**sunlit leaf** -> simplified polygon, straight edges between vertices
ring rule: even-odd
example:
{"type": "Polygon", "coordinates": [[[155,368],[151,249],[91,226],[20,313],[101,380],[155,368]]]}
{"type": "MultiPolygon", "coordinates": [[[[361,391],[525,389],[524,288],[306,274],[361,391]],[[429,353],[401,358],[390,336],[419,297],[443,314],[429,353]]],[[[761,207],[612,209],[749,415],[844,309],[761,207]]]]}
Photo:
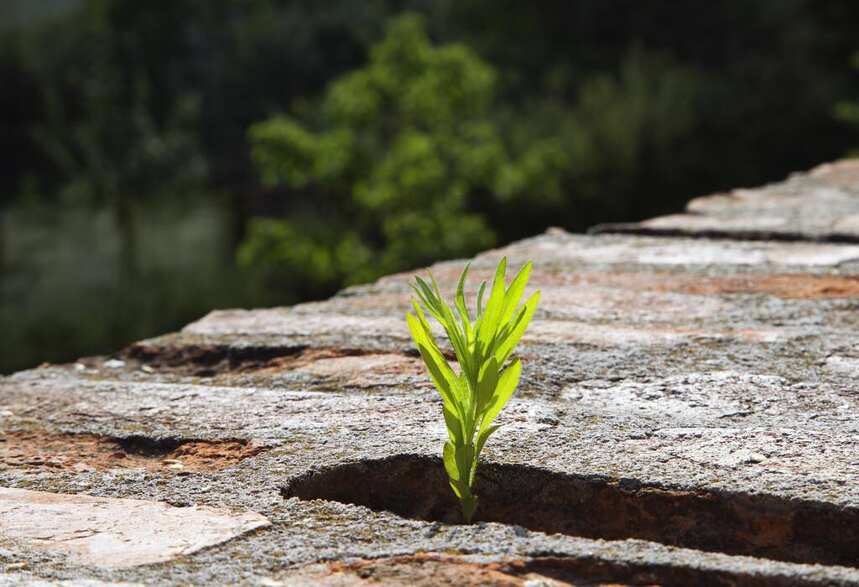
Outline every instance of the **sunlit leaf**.
{"type": "Polygon", "coordinates": [[[451,482],[459,481],[460,475],[456,460],[456,453],[454,445],[449,442],[444,443],[443,457],[444,465],[451,482]]]}
{"type": "Polygon", "coordinates": [[[488,356],[490,346],[498,329],[502,311],[505,291],[505,287],[504,278],[506,270],[506,257],[501,260],[498,266],[495,277],[493,281],[491,293],[484,313],[478,326],[477,340],[479,348],[478,349],[479,356],[484,357],[488,356]]]}
{"type": "Polygon", "coordinates": [[[526,330],[531,320],[539,302],[540,296],[540,292],[536,291],[529,299],[523,307],[521,311],[521,315],[517,317],[516,322],[503,339],[498,342],[495,353],[495,356],[499,364],[504,364],[513,351],[526,330]]]}
{"type": "Polygon", "coordinates": [[[502,324],[509,322],[515,311],[523,294],[529,278],[532,267],[532,264],[529,260],[521,269],[505,293],[504,306],[502,310],[501,319],[502,324]]]}
{"type": "Polygon", "coordinates": [[[479,287],[477,299],[477,313],[476,320],[480,321],[483,311],[482,305],[483,301],[483,298],[487,284],[484,280],[479,287]]]}
{"type": "Polygon", "coordinates": [[[456,306],[459,312],[466,340],[466,344],[471,337],[471,319],[465,302],[464,291],[464,285],[470,264],[469,262],[465,267],[459,279],[457,287],[455,300],[456,306]]]}
{"type": "Polygon", "coordinates": [[[515,390],[518,383],[521,371],[521,362],[517,359],[504,370],[498,379],[498,384],[486,408],[481,426],[483,428],[488,427],[503,408],[515,390]]]}

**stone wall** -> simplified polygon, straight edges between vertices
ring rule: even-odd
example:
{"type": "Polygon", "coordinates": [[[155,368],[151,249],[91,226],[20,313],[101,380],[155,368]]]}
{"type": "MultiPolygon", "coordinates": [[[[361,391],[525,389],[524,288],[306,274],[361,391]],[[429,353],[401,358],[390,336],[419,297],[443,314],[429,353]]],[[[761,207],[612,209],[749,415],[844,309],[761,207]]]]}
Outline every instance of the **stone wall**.
{"type": "MultiPolygon", "coordinates": [[[[475,257],[470,284],[488,278],[502,254],[516,267],[530,258],[536,263],[530,286],[543,290],[543,302],[521,346],[523,379],[487,449],[478,484],[478,524],[459,525],[438,457],[445,433],[439,401],[421,367],[403,320],[411,273],[345,290],[330,300],[287,308],[217,311],[176,333],[137,343],[111,357],[84,358],[72,365],[47,365],[0,380],[0,584],[164,584],[361,585],[374,582],[409,585],[542,585],[594,583],[798,585],[859,584],[859,189],[859,161],[841,161],[793,176],[783,183],[692,200],[686,213],[630,225],[598,227],[592,235],[572,235],[558,229],[475,257]]],[[[451,289],[465,261],[450,261],[430,268],[444,289],[451,289]]]]}

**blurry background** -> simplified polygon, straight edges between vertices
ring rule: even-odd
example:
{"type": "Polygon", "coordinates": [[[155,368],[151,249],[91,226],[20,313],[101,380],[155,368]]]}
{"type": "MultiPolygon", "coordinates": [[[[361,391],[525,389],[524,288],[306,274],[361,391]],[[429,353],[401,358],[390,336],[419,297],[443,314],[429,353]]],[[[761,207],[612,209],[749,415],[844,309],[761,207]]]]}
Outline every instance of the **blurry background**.
{"type": "Polygon", "coordinates": [[[0,372],[115,350],[133,340],[176,329],[215,307],[277,305],[326,296],[343,286],[444,258],[460,257],[559,225],[575,232],[599,222],[631,221],[679,209],[692,196],[775,180],[845,154],[859,143],[859,81],[852,57],[859,49],[859,1],[739,0],[708,2],[617,0],[360,0],[1,0],[0,19],[0,372]]]}

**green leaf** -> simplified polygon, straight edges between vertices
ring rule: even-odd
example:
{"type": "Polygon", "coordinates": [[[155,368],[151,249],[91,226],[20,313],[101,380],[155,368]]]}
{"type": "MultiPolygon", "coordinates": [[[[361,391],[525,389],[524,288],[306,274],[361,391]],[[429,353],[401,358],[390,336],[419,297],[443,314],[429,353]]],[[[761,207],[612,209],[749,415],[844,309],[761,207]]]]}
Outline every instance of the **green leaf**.
{"type": "Polygon", "coordinates": [[[444,327],[462,369],[466,373],[470,376],[473,372],[471,359],[468,349],[467,340],[459,329],[459,325],[450,307],[447,303],[440,295],[438,285],[435,279],[431,276],[433,286],[433,290],[438,301],[438,306],[441,316],[435,316],[444,327]]]}
{"type": "Polygon", "coordinates": [[[501,315],[501,323],[505,324],[510,321],[515,312],[526,287],[532,268],[532,264],[529,260],[520,270],[507,290],[505,295],[504,304],[501,315]]]}
{"type": "Polygon", "coordinates": [[[417,275],[416,280],[418,286],[414,288],[425,305],[432,315],[441,322],[442,320],[442,315],[440,301],[427,283],[417,275]]]}
{"type": "Polygon", "coordinates": [[[522,308],[512,328],[502,336],[502,337],[497,343],[495,350],[495,357],[500,364],[504,364],[520,340],[532,318],[540,299],[540,291],[536,291],[528,300],[522,308]]]}
{"type": "Polygon", "coordinates": [[[455,456],[459,472],[459,479],[460,481],[468,483],[468,472],[470,471],[474,457],[473,449],[471,445],[471,438],[467,444],[456,446],[455,456]]]}
{"type": "Polygon", "coordinates": [[[472,519],[477,506],[477,497],[470,494],[464,497],[461,497],[461,506],[464,519],[466,523],[471,523],[472,519]]]}
{"type": "Polygon", "coordinates": [[[479,287],[477,299],[477,314],[475,320],[479,321],[483,313],[482,304],[483,298],[487,284],[484,280],[479,287]]]}
{"type": "MultiPolygon", "coordinates": [[[[436,319],[442,326],[447,334],[462,369],[468,373],[472,372],[472,363],[467,342],[463,340],[449,306],[442,301],[434,300],[433,302],[438,311],[437,313],[431,312],[436,319]]],[[[439,355],[443,356],[435,341],[429,324],[419,305],[413,299],[412,304],[416,315],[426,333],[428,340],[432,342],[433,348],[437,350],[439,355]]],[[[429,295],[435,295],[431,291],[429,295]]],[[[423,287],[427,287],[425,283],[423,287]]],[[[428,304],[428,308],[432,307],[428,304]]]]}
{"type": "Polygon", "coordinates": [[[491,294],[487,304],[485,312],[481,319],[478,329],[477,339],[479,348],[478,351],[480,357],[488,356],[490,347],[498,329],[504,299],[505,289],[506,257],[501,260],[498,266],[495,277],[493,281],[491,294]]]}
{"type": "Polygon", "coordinates": [[[444,359],[437,359],[425,345],[421,344],[419,350],[424,361],[430,373],[431,378],[445,403],[453,407],[453,411],[461,416],[462,408],[459,399],[456,377],[444,359]]]}
{"type": "Polygon", "coordinates": [[[499,378],[497,387],[488,405],[480,426],[481,432],[487,429],[503,408],[515,390],[518,383],[521,372],[521,362],[516,358],[501,374],[499,378]]]}
{"type": "Polygon", "coordinates": [[[427,337],[420,320],[410,313],[407,313],[406,318],[412,336],[436,388],[442,397],[444,403],[452,413],[460,414],[461,410],[454,387],[456,383],[456,376],[445,359],[432,342],[428,342],[427,337]]]}
{"type": "Polygon", "coordinates": [[[478,458],[484,447],[486,442],[491,434],[501,427],[500,425],[493,425],[484,429],[479,433],[476,447],[476,451],[478,458]]]}
{"type": "Polygon", "coordinates": [[[406,316],[407,326],[416,345],[422,345],[426,346],[436,354],[441,354],[440,350],[435,342],[433,335],[423,314],[418,307],[415,315],[407,311],[406,316]]]}
{"type": "Polygon", "coordinates": [[[470,442],[473,435],[473,431],[475,419],[474,408],[474,402],[468,381],[464,375],[460,375],[456,381],[456,394],[460,405],[461,423],[463,434],[462,439],[464,444],[470,442]]]}
{"type": "Polygon", "coordinates": [[[484,365],[481,371],[478,387],[477,410],[479,415],[481,416],[497,388],[499,367],[495,358],[491,357],[484,365]]]}
{"type": "Polygon", "coordinates": [[[439,350],[430,326],[428,321],[420,305],[413,300],[412,305],[415,312],[415,315],[418,319],[428,341],[432,343],[434,349],[439,350]]]}
{"type": "Polygon", "coordinates": [[[460,317],[467,344],[471,337],[471,319],[465,302],[464,291],[464,283],[471,263],[467,263],[459,278],[456,292],[455,301],[460,317]]]}
{"type": "Polygon", "coordinates": [[[463,442],[463,437],[462,424],[459,418],[459,416],[448,407],[447,402],[443,402],[443,414],[450,441],[456,444],[459,444],[463,442]]]}
{"type": "Polygon", "coordinates": [[[460,480],[460,474],[456,459],[456,453],[454,445],[449,442],[444,443],[443,458],[445,469],[451,481],[454,482],[460,480]]]}

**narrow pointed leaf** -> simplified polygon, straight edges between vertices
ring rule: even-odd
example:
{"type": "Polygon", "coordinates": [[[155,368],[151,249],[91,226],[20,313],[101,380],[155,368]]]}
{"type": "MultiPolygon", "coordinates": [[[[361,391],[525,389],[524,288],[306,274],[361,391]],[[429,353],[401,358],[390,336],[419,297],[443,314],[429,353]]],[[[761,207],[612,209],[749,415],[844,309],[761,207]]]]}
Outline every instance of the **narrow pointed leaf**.
{"type": "Polygon", "coordinates": [[[468,263],[461,274],[458,282],[455,299],[456,306],[459,313],[465,335],[466,342],[467,344],[471,337],[471,319],[465,302],[464,289],[464,285],[470,265],[470,263],[468,263]]]}
{"type": "Polygon", "coordinates": [[[480,354],[483,358],[489,354],[489,348],[494,338],[499,326],[499,321],[503,305],[505,289],[504,279],[506,271],[506,257],[500,261],[492,286],[492,290],[486,308],[485,312],[482,318],[477,336],[478,343],[480,347],[480,354]]]}
{"type": "Polygon", "coordinates": [[[474,399],[470,392],[468,382],[463,374],[457,378],[455,391],[460,407],[462,434],[463,444],[470,442],[475,421],[474,406],[473,407],[474,399]]]}
{"type": "Polygon", "coordinates": [[[446,402],[443,402],[443,414],[450,441],[455,444],[463,443],[463,435],[461,423],[458,417],[448,406],[446,402]]]}
{"type": "Polygon", "coordinates": [[[523,307],[524,311],[521,318],[517,320],[515,326],[504,336],[503,340],[498,341],[495,350],[495,356],[500,364],[504,364],[520,340],[532,318],[540,300],[540,291],[536,291],[528,300],[523,307]]]}
{"type": "Polygon", "coordinates": [[[472,372],[467,340],[460,330],[460,326],[447,302],[440,295],[438,285],[435,279],[431,276],[433,287],[433,291],[437,301],[436,306],[440,315],[436,317],[444,328],[447,334],[461,367],[467,374],[472,372]]]}
{"type": "Polygon", "coordinates": [[[480,426],[482,431],[488,428],[503,408],[515,390],[518,383],[521,372],[521,362],[517,359],[502,372],[499,378],[495,394],[492,397],[487,408],[480,426]]]}
{"type": "Polygon", "coordinates": [[[418,285],[416,290],[429,311],[435,317],[441,321],[441,315],[440,301],[436,296],[432,289],[425,281],[418,276],[416,276],[416,281],[418,285]]]}
{"type": "Polygon", "coordinates": [[[479,457],[482,451],[489,436],[501,427],[500,425],[492,425],[483,430],[479,433],[476,448],[476,452],[479,457]]]}
{"type": "Polygon", "coordinates": [[[440,366],[446,363],[443,358],[439,363],[426,346],[419,344],[419,349],[422,357],[427,366],[431,378],[441,396],[443,401],[449,408],[454,413],[461,419],[462,417],[462,410],[461,403],[457,394],[457,390],[455,381],[456,377],[452,372],[449,372],[449,367],[445,368],[440,366]]]}
{"type": "MultiPolygon", "coordinates": [[[[435,356],[436,355],[444,356],[437,344],[429,323],[419,304],[413,302],[413,306],[415,311],[414,315],[420,325],[423,336],[422,342],[432,350],[435,356]]],[[[413,339],[417,342],[417,338],[413,332],[413,339]]]]}
{"type": "Polygon", "coordinates": [[[491,357],[484,365],[481,371],[478,387],[477,409],[478,413],[482,415],[496,389],[498,382],[499,367],[495,358],[491,357]]]}
{"type": "Polygon", "coordinates": [[[532,268],[532,264],[530,261],[524,265],[511,283],[505,294],[504,305],[501,315],[501,323],[503,324],[508,322],[514,314],[525,290],[532,268]]]}
{"type": "Polygon", "coordinates": [[[473,461],[473,450],[469,444],[454,447],[456,448],[455,453],[456,463],[458,467],[459,474],[458,481],[468,483],[469,479],[469,474],[473,461]]]}
{"type": "Polygon", "coordinates": [[[479,287],[477,299],[477,313],[476,320],[479,321],[482,316],[483,312],[482,304],[483,302],[483,298],[487,284],[484,280],[479,287]]]}
{"type": "Polygon", "coordinates": [[[443,355],[428,345],[425,333],[418,319],[413,315],[409,313],[406,317],[412,336],[430,375],[432,381],[442,397],[443,401],[450,411],[457,414],[461,411],[454,389],[456,377],[443,355]]]}
{"type": "Polygon", "coordinates": [[[457,465],[454,445],[449,442],[444,443],[443,458],[445,469],[452,482],[460,480],[460,473],[457,465]]]}

